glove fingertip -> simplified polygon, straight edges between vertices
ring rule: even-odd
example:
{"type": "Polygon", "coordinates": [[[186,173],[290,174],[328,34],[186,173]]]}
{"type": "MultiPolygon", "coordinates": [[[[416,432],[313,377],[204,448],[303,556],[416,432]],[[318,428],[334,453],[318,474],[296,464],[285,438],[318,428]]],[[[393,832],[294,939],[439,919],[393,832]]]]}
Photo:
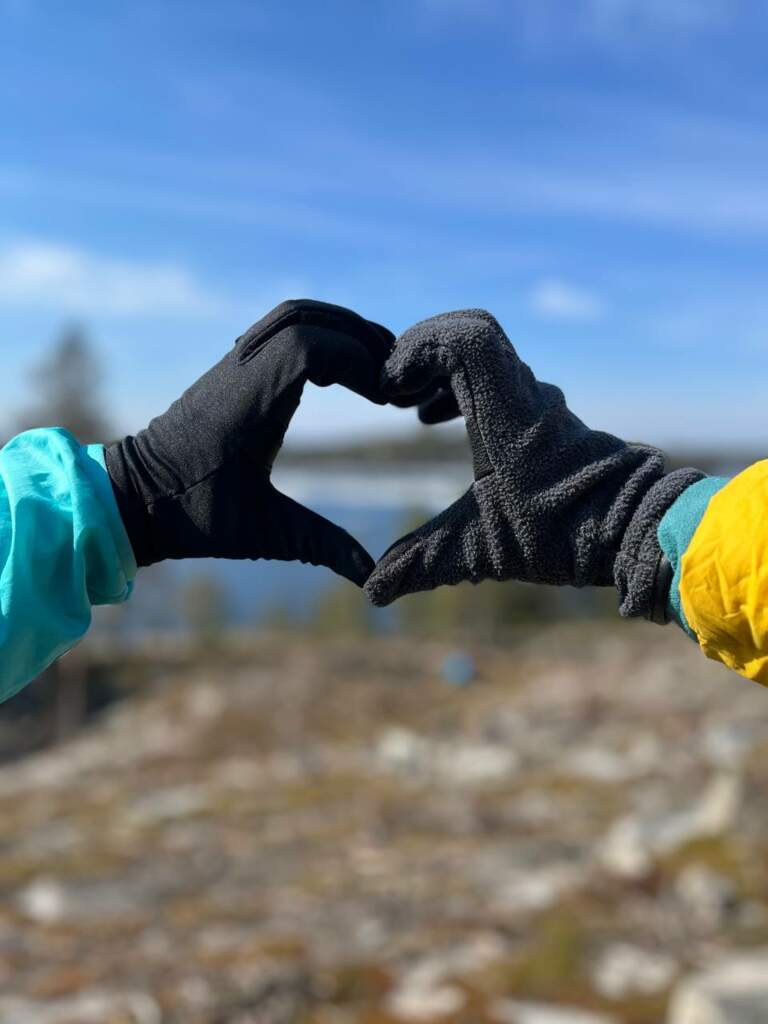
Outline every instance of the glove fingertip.
{"type": "Polygon", "coordinates": [[[364,588],[366,595],[373,604],[379,607],[387,606],[410,591],[406,587],[407,568],[409,561],[408,555],[412,551],[411,542],[414,534],[408,534],[392,544],[379,559],[364,588]]]}
{"type": "Polygon", "coordinates": [[[385,364],[380,373],[379,384],[381,392],[388,397],[400,396],[408,393],[408,390],[403,384],[401,377],[392,369],[385,364]]]}
{"type": "Polygon", "coordinates": [[[449,421],[460,415],[460,410],[454,394],[450,389],[442,388],[435,394],[425,401],[419,404],[418,412],[419,420],[426,425],[434,425],[449,421]]]}
{"type": "Polygon", "coordinates": [[[345,566],[337,569],[351,582],[363,590],[374,569],[375,563],[372,557],[361,547],[357,546],[349,551],[345,566]]]}
{"type": "Polygon", "coordinates": [[[385,607],[392,603],[398,595],[392,592],[391,587],[374,574],[366,582],[363,588],[365,595],[374,606],[379,607],[385,607]]]}
{"type": "Polygon", "coordinates": [[[376,565],[375,561],[364,547],[354,538],[345,531],[339,530],[341,543],[336,543],[332,550],[327,551],[319,556],[315,564],[321,564],[332,570],[335,574],[345,579],[362,589],[373,572],[376,565]]]}

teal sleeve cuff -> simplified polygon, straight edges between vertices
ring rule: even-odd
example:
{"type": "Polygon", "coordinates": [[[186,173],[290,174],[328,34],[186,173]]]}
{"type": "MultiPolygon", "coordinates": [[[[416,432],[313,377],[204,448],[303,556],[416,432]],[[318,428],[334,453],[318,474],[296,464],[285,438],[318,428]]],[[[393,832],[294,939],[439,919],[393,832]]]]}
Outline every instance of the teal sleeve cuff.
{"type": "Polygon", "coordinates": [[[14,438],[0,452],[0,701],[13,695],[82,637],[91,623],[91,605],[124,602],[130,595],[137,566],[116,504],[100,446],[83,447],[63,428],[32,430],[14,438]]]}
{"type": "Polygon", "coordinates": [[[108,530],[114,547],[115,560],[111,558],[105,567],[97,562],[94,568],[93,579],[89,581],[89,594],[92,604],[109,604],[120,603],[128,599],[132,591],[137,570],[135,557],[119,511],[106,466],[103,445],[88,445],[84,450],[86,457],[83,461],[83,468],[104,513],[104,524],[108,530]]]}
{"type": "Polygon", "coordinates": [[[658,537],[660,546],[672,565],[674,572],[669,598],[669,613],[693,640],[697,639],[687,620],[680,599],[680,584],[682,560],[705,513],[711,498],[729,482],[728,478],[716,477],[709,477],[699,481],[686,489],[668,510],[658,526],[658,537]]]}

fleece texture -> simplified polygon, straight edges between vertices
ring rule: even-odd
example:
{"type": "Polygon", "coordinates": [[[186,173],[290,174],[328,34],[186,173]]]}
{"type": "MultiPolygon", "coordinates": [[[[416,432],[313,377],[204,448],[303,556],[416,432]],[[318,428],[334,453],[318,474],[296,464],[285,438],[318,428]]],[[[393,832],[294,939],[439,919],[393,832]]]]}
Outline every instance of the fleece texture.
{"type": "Polygon", "coordinates": [[[692,468],[665,474],[663,452],[647,445],[627,443],[607,433],[591,430],[569,410],[559,388],[537,381],[529,367],[522,362],[494,316],[480,309],[443,314],[415,325],[399,338],[382,374],[382,389],[401,400],[411,394],[422,406],[422,419],[439,420],[450,414],[453,400],[466,421],[474,463],[475,483],[451,507],[391,547],[380,560],[364,589],[375,604],[385,605],[403,595],[463,581],[516,580],[550,584],[617,586],[622,615],[654,617],[661,552],[657,536],[658,524],[669,506],[704,474],[692,468]],[[431,387],[434,397],[423,404],[431,387]]]}
{"type": "Polygon", "coordinates": [[[380,388],[381,369],[395,342],[392,333],[344,308],[306,299],[284,302],[240,337],[231,351],[137,436],[126,438],[106,450],[106,464],[138,564],[142,566],[170,558],[206,557],[295,560],[324,565],[361,586],[374,564],[369,554],[346,531],[280,493],[270,482],[271,468],[307,381],[322,386],[341,384],[374,402],[385,404],[380,388]]]}

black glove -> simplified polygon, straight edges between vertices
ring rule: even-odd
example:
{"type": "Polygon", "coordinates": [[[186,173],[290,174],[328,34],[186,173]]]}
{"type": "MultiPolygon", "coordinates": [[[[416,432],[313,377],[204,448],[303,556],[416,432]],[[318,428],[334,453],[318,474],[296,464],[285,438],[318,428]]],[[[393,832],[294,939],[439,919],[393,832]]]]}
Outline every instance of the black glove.
{"type": "Polygon", "coordinates": [[[474,461],[475,483],[454,505],[391,547],[378,563],[365,588],[374,604],[385,605],[405,594],[463,581],[510,580],[555,584],[618,586],[622,613],[665,621],[666,598],[672,573],[655,536],[662,516],[684,489],[705,475],[696,470],[681,470],[665,475],[663,454],[655,448],[625,442],[609,434],[589,430],[567,407],[560,389],[540,382],[520,359],[496,320],[484,310],[470,310],[438,316],[410,328],[397,342],[382,374],[382,389],[402,402],[410,394],[424,421],[435,422],[463,413],[474,461]]]}
{"type": "Polygon", "coordinates": [[[368,553],[349,533],[277,491],[269,480],[272,466],[307,380],[319,386],[340,383],[377,404],[386,402],[379,389],[381,368],[395,340],[389,331],[341,307],[305,299],[282,303],[237,340],[234,348],[146,429],[107,448],[106,462],[118,503],[138,564],[144,566],[169,558],[205,557],[294,560],[328,567],[362,587],[374,563],[368,553]]]}

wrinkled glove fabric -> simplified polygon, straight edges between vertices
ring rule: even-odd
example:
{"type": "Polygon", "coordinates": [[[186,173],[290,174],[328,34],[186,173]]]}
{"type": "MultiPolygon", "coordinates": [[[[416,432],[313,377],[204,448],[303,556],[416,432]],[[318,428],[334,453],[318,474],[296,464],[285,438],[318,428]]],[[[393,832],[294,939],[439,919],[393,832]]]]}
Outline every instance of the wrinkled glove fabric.
{"type": "Polygon", "coordinates": [[[107,448],[106,462],[121,514],[140,567],[170,558],[204,557],[293,560],[324,565],[361,586],[374,564],[365,549],[344,530],[277,491],[270,479],[272,465],[307,382],[322,386],[341,384],[379,405],[386,401],[380,390],[381,369],[395,340],[388,330],[344,308],[308,300],[284,302],[240,337],[228,354],[143,431],[107,448]]]}

